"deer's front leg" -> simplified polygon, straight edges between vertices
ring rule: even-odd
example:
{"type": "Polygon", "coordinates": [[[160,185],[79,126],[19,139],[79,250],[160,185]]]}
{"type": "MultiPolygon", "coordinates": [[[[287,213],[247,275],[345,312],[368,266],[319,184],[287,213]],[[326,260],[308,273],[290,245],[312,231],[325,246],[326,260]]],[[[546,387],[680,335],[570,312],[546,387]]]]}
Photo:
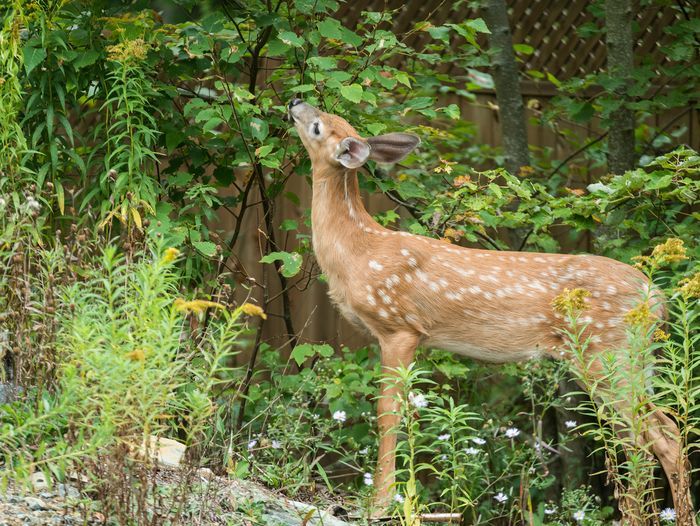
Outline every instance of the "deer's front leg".
{"type": "Polygon", "coordinates": [[[393,491],[392,487],[395,481],[395,452],[397,440],[396,429],[400,419],[399,412],[400,407],[398,397],[401,387],[398,383],[392,380],[393,370],[399,367],[406,367],[413,361],[418,343],[420,338],[418,334],[410,332],[402,332],[380,338],[382,375],[389,380],[381,382],[378,404],[379,449],[378,454],[378,463],[375,475],[375,486],[376,490],[374,508],[374,514],[379,515],[383,513],[391,502],[393,491]]]}

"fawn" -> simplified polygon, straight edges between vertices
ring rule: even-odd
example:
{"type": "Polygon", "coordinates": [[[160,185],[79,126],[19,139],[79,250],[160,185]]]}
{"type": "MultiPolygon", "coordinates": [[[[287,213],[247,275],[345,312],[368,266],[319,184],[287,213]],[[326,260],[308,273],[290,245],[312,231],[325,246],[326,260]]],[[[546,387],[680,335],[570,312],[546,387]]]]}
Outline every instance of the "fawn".
{"type": "MultiPolygon", "coordinates": [[[[647,280],[641,272],[626,264],[600,256],[496,251],[463,248],[443,241],[384,228],[363,207],[356,172],[368,159],[387,164],[403,160],[420,142],[418,137],[403,132],[362,139],[347,121],[294,98],[288,105],[288,113],[309,155],[313,170],[312,223],[313,248],[319,264],[327,278],[330,297],[346,318],[368,329],[380,344],[383,373],[411,364],[418,345],[432,346],[487,362],[507,362],[546,356],[564,360],[569,356],[561,351],[563,318],[552,309],[552,300],[565,289],[583,288],[590,291],[584,319],[591,337],[586,353],[625,347],[627,340],[623,316],[643,298],[647,280]]],[[[685,466],[681,465],[678,427],[666,414],[652,408],[644,441],[650,443],[671,484],[676,509],[694,523],[685,466]]],[[[378,402],[379,450],[375,477],[376,503],[380,511],[388,505],[394,481],[396,436],[393,430],[398,422],[397,385],[383,385],[378,402]]],[[[652,290],[650,303],[659,302],[652,290]]]]}

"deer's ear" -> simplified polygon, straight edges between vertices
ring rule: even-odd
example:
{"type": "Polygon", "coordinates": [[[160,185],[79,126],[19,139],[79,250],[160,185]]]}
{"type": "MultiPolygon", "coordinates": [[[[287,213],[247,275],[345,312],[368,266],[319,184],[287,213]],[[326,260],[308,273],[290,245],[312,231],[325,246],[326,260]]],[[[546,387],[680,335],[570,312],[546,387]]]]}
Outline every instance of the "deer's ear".
{"type": "Polygon", "coordinates": [[[370,148],[366,142],[352,137],[345,137],[337,146],[335,157],[338,162],[347,168],[354,169],[358,168],[364,164],[368,159],[370,155],[370,148]]]}
{"type": "Polygon", "coordinates": [[[371,148],[370,158],[381,163],[395,163],[400,161],[405,158],[408,154],[420,144],[420,138],[415,135],[404,133],[391,133],[369,138],[368,137],[367,142],[371,148]]]}

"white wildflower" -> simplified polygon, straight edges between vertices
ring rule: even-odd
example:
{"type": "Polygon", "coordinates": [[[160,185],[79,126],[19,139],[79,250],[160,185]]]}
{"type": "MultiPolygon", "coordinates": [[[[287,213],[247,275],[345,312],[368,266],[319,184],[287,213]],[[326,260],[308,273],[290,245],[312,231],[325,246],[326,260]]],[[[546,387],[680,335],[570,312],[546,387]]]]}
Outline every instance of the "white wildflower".
{"type": "Polygon", "coordinates": [[[36,212],[38,213],[41,209],[41,204],[32,196],[28,196],[27,199],[26,203],[27,207],[30,212],[36,212]]]}
{"type": "Polygon", "coordinates": [[[474,437],[476,438],[472,438],[472,442],[478,445],[482,445],[486,444],[486,440],[483,439],[479,437],[474,437]]]}
{"type": "Polygon", "coordinates": [[[398,503],[402,503],[406,500],[405,499],[400,493],[396,493],[394,496],[394,501],[398,503]]]}
{"type": "Polygon", "coordinates": [[[574,420],[568,420],[564,422],[566,429],[572,429],[576,427],[577,426],[577,422],[574,420]]]}
{"type": "Polygon", "coordinates": [[[675,509],[671,508],[664,508],[660,513],[659,517],[662,521],[675,523],[676,519],[676,513],[675,509]]]}
{"type": "Polygon", "coordinates": [[[367,455],[369,452],[369,447],[366,447],[362,449],[357,452],[361,455],[367,455]]]}
{"type": "Polygon", "coordinates": [[[334,412],[332,416],[333,420],[338,421],[336,422],[342,423],[346,421],[347,417],[346,412],[341,410],[338,410],[334,412]]]}
{"type": "Polygon", "coordinates": [[[552,508],[546,507],[544,509],[544,514],[547,515],[551,515],[556,513],[556,508],[552,508]]]}
{"type": "Polygon", "coordinates": [[[476,455],[480,453],[482,451],[478,449],[473,447],[468,447],[464,449],[464,452],[468,455],[476,455]]]}
{"type": "Polygon", "coordinates": [[[411,392],[408,396],[409,401],[414,407],[419,408],[424,408],[428,406],[428,402],[426,398],[423,394],[415,394],[411,392]]]}
{"type": "Polygon", "coordinates": [[[520,430],[516,428],[509,428],[505,430],[505,435],[506,437],[511,439],[516,437],[520,434],[520,430]]]}
{"type": "Polygon", "coordinates": [[[364,484],[367,486],[372,486],[373,484],[373,475],[370,473],[364,473],[364,484]]]}
{"type": "Polygon", "coordinates": [[[4,208],[5,207],[7,203],[5,199],[2,197],[0,197],[0,208],[4,208]]]}
{"type": "Polygon", "coordinates": [[[438,436],[437,439],[441,441],[446,441],[450,439],[450,435],[449,433],[445,433],[438,436]]]}
{"type": "Polygon", "coordinates": [[[274,449],[281,449],[282,447],[281,441],[273,439],[271,442],[271,447],[274,449]]]}
{"type": "Polygon", "coordinates": [[[585,513],[583,510],[579,510],[573,514],[573,518],[578,522],[582,522],[583,521],[585,517],[585,513]]]}
{"type": "Polygon", "coordinates": [[[494,498],[497,502],[502,503],[506,502],[508,500],[508,496],[503,493],[504,492],[500,492],[494,496],[494,498]]]}
{"type": "Polygon", "coordinates": [[[258,440],[257,439],[253,439],[249,441],[247,447],[248,450],[251,450],[257,446],[258,442],[258,440]]]}

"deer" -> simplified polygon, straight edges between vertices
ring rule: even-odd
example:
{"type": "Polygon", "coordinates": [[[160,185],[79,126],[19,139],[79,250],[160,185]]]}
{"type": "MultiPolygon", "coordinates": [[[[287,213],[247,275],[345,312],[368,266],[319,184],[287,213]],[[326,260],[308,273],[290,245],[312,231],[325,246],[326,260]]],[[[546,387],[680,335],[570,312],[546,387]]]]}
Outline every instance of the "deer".
{"type": "MultiPolygon", "coordinates": [[[[499,251],[463,247],[438,239],[388,229],[377,223],[363,205],[356,172],[368,161],[394,164],[406,158],[421,142],[417,135],[395,132],[363,139],[346,120],[295,98],[288,103],[287,112],[310,159],[312,168],[312,196],[311,215],[313,252],[327,279],[329,297],[345,318],[368,331],[379,343],[382,375],[395,375],[398,368],[410,365],[419,346],[437,348],[485,362],[500,363],[542,358],[571,359],[571,353],[563,352],[562,317],[552,309],[552,300],[566,289],[582,288],[589,292],[584,320],[591,335],[586,351],[592,357],[605,350],[623,348],[627,341],[623,315],[641,300],[648,279],[635,267],[603,256],[499,251]]],[[[660,463],[671,486],[676,511],[694,525],[686,465],[682,466],[678,425],[661,410],[651,408],[647,430],[643,437],[660,463]]],[[[379,440],[377,468],[374,475],[375,515],[385,512],[390,502],[395,481],[399,386],[394,382],[381,385],[376,409],[379,440]]],[[[654,315],[663,318],[662,298],[652,293],[650,301],[658,304],[654,315]]]]}

